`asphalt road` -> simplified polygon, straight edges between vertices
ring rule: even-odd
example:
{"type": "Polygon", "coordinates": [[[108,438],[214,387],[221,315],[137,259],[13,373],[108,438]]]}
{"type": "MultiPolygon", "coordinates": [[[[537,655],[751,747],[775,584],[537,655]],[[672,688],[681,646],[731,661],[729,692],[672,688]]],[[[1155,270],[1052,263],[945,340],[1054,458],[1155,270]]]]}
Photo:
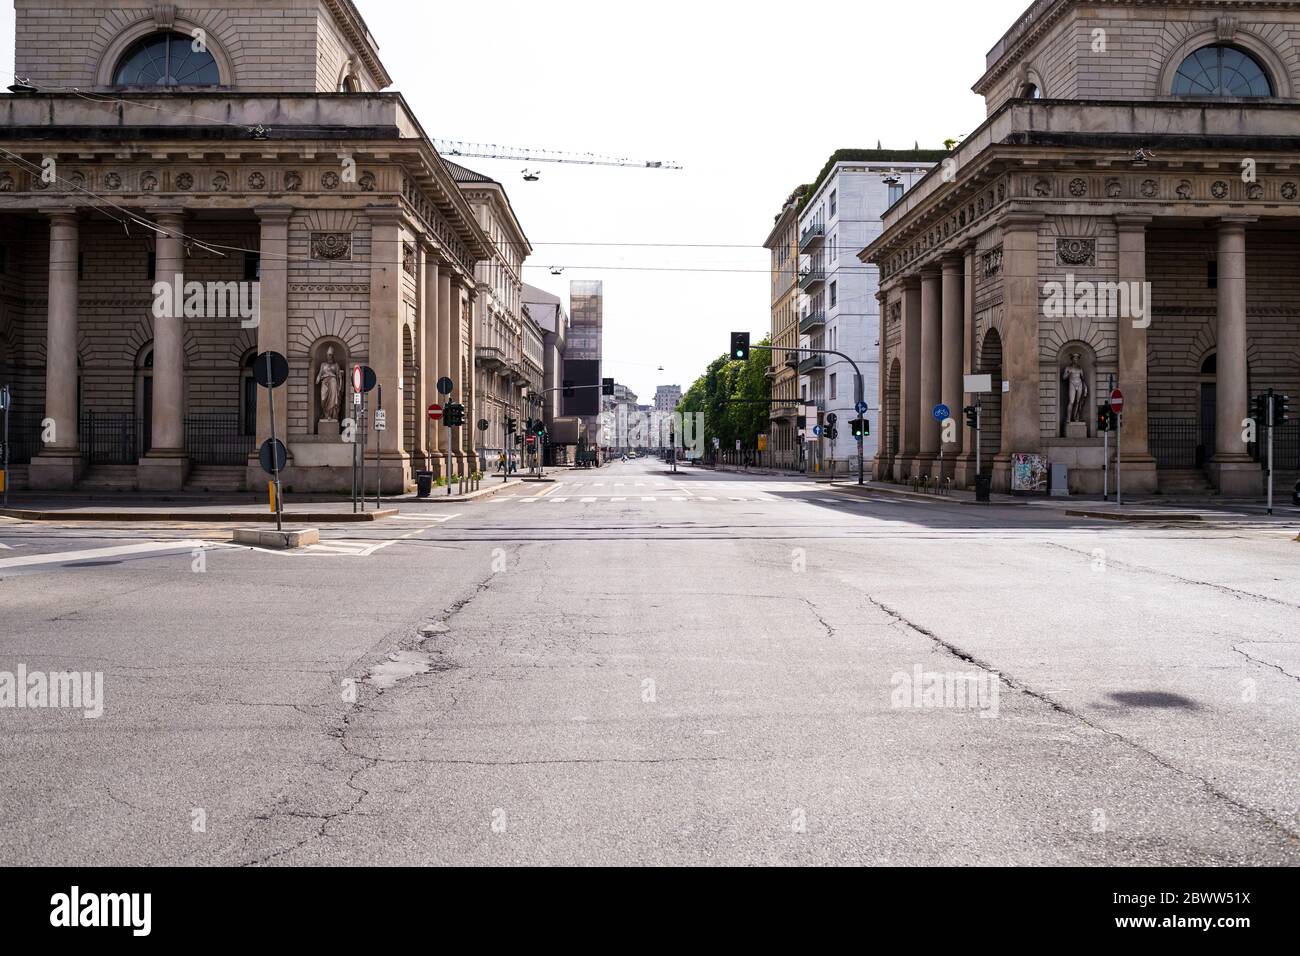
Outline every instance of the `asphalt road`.
{"type": "Polygon", "coordinates": [[[766,864],[1295,864],[1300,862],[1300,550],[1294,522],[1241,519],[1180,528],[1076,520],[1037,506],[989,508],[855,498],[803,482],[684,471],[640,460],[517,487],[480,502],[401,503],[402,517],[373,525],[322,527],[322,546],[287,555],[229,546],[226,529],[203,525],[32,525],[0,518],[0,671],[103,673],[103,716],[88,720],[78,708],[6,708],[0,688],[0,864],[766,864]]]}

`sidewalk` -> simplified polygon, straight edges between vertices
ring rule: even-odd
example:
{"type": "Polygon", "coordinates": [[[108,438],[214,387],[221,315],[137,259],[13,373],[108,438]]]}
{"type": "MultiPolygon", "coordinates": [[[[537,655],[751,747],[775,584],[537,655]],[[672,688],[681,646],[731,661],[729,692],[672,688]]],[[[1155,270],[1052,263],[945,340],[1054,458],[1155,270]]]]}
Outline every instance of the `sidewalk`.
{"type": "MultiPolygon", "coordinates": [[[[273,523],[276,519],[265,500],[249,501],[247,496],[153,496],[137,493],[123,493],[117,496],[100,495],[79,497],[72,495],[44,496],[23,493],[10,495],[10,508],[0,508],[0,516],[29,521],[46,522],[66,521],[109,522],[163,521],[201,523],[273,523]]],[[[455,504],[486,498],[522,483],[516,479],[462,495],[447,495],[445,488],[435,488],[432,498],[420,499],[414,493],[397,496],[382,496],[377,511],[373,497],[367,498],[366,510],[354,513],[351,498],[316,496],[290,497],[285,501],[284,523],[297,524],[373,522],[393,517],[399,513],[396,504],[455,504]]]]}

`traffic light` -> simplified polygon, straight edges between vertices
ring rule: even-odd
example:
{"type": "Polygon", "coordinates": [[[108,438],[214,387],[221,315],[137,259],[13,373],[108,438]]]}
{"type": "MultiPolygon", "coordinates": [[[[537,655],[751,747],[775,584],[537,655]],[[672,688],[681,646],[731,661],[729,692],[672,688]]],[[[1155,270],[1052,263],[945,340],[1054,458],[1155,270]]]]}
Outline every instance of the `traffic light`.
{"type": "Polygon", "coordinates": [[[539,418],[534,422],[534,432],[539,436],[545,434],[546,428],[544,420],[539,418]]]}
{"type": "Polygon", "coordinates": [[[1251,417],[1255,420],[1257,427],[1262,428],[1267,426],[1269,419],[1268,394],[1260,394],[1253,397],[1253,411],[1251,417]]]}
{"type": "Polygon", "coordinates": [[[731,335],[731,359],[736,360],[746,360],[749,358],[750,346],[750,333],[746,332],[733,332],[731,335]]]}
{"type": "Polygon", "coordinates": [[[613,396],[615,393],[615,380],[612,378],[602,378],[602,395],[607,396],[613,396]]]}
{"type": "Polygon", "coordinates": [[[963,407],[963,411],[967,427],[973,430],[979,430],[978,408],[974,405],[963,407]]]}
{"type": "Polygon", "coordinates": [[[824,430],[823,435],[826,439],[833,441],[838,437],[838,429],[834,427],[830,427],[824,430]]]}
{"type": "Polygon", "coordinates": [[[1279,427],[1285,424],[1289,420],[1290,402],[1289,396],[1276,394],[1274,396],[1274,416],[1273,423],[1275,427],[1279,427]]]}
{"type": "Polygon", "coordinates": [[[463,405],[454,403],[448,404],[444,410],[444,421],[448,427],[460,427],[464,425],[465,421],[465,409],[463,405]]]}
{"type": "Polygon", "coordinates": [[[515,433],[517,429],[517,421],[511,417],[506,418],[506,433],[511,434],[515,433]]]}
{"type": "Polygon", "coordinates": [[[870,423],[869,419],[863,418],[858,418],[850,422],[853,438],[859,440],[870,436],[870,423]]]}

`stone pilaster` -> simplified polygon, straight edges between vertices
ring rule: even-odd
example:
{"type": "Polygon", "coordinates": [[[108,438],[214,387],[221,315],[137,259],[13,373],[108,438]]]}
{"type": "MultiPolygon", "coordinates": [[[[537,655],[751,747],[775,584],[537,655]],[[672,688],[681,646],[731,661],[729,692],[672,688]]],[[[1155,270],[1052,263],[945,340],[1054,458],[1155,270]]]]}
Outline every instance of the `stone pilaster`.
{"type": "MultiPolygon", "coordinates": [[[[256,207],[254,211],[260,220],[259,252],[260,256],[259,305],[257,336],[257,349],[259,354],[272,350],[288,357],[288,230],[293,209],[289,206],[269,205],[256,207]]],[[[256,446],[248,464],[246,480],[249,488],[259,490],[265,488],[268,477],[261,469],[258,457],[259,448],[271,437],[270,397],[267,388],[257,388],[256,446]]],[[[288,449],[290,469],[293,463],[293,449],[288,442],[288,388],[281,387],[276,393],[275,435],[288,449]]],[[[349,369],[348,393],[350,401],[350,373],[349,369]]],[[[350,408],[345,415],[354,414],[350,408]]]]}
{"type": "Polygon", "coordinates": [[[921,390],[920,375],[922,350],[921,333],[921,286],[919,277],[910,277],[904,280],[901,340],[900,426],[900,452],[895,464],[895,477],[904,481],[914,473],[919,449],[921,390]]]}
{"type": "Polygon", "coordinates": [[[1012,214],[1003,219],[1003,281],[1004,297],[1003,376],[1010,390],[1003,394],[1000,453],[994,458],[992,490],[1005,493],[1011,489],[1012,455],[1017,454],[1040,454],[1043,448],[1040,415],[1040,355],[1039,332],[1040,316],[1038,234],[1043,218],[1040,214],[1012,214]]]}
{"type": "MultiPolygon", "coordinates": [[[[1140,301],[1130,293],[1130,302],[1142,301],[1145,313],[1140,318],[1131,314],[1117,316],[1118,358],[1118,384],[1125,397],[1125,404],[1122,436],[1123,486],[1126,492],[1149,494],[1157,491],[1158,481],[1156,463],[1149,450],[1148,427],[1149,402],[1148,393],[1148,327],[1152,320],[1152,300],[1143,290],[1140,301]]],[[[1146,229],[1151,217],[1119,216],[1116,220],[1118,243],[1118,279],[1133,290],[1146,288],[1146,229]]],[[[1094,406],[1108,396],[1095,396],[1094,406]]]]}
{"type": "Polygon", "coordinates": [[[369,206],[366,211],[372,231],[369,334],[371,366],[376,374],[379,391],[372,394],[368,410],[371,428],[381,397],[386,414],[386,430],[378,435],[379,453],[384,483],[394,494],[405,490],[411,482],[409,457],[403,447],[404,430],[401,383],[403,375],[402,254],[401,212],[394,206],[369,206]]]}
{"type": "MultiPolygon", "coordinates": [[[[972,244],[964,249],[963,260],[964,283],[962,300],[963,306],[963,329],[962,366],[963,376],[977,374],[977,347],[975,321],[975,286],[976,250],[972,244]]],[[[960,488],[973,486],[976,473],[976,459],[975,446],[978,440],[977,433],[967,430],[963,413],[961,423],[963,434],[963,447],[957,461],[955,482],[960,488]]],[[[962,392],[962,408],[974,404],[979,395],[962,392]]]]}
{"type": "Polygon", "coordinates": [[[438,360],[439,304],[439,278],[441,262],[436,250],[429,243],[420,243],[421,262],[419,358],[420,372],[420,412],[425,416],[422,432],[430,469],[438,476],[446,468],[441,454],[444,428],[441,422],[430,423],[425,412],[431,403],[443,403],[437,392],[436,384],[440,374],[438,360]]]}
{"type": "Polygon", "coordinates": [[[44,434],[53,429],[52,439],[30,463],[29,484],[35,490],[65,490],[73,487],[82,473],[78,435],[80,410],[78,406],[78,323],[79,289],[77,268],[79,247],[78,213],[74,208],[49,211],[50,227],[48,282],[45,412],[44,434]]]}

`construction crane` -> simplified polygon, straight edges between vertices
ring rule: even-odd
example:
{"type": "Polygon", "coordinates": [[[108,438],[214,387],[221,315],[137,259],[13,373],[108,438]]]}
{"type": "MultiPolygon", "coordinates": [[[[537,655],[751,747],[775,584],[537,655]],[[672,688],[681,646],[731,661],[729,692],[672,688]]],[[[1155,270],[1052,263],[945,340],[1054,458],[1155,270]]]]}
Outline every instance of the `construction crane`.
{"type": "Polygon", "coordinates": [[[438,139],[433,139],[434,145],[440,154],[451,157],[500,159],[526,162],[608,166],[653,169],[681,170],[681,166],[662,161],[643,161],[596,154],[512,147],[438,139]]]}

